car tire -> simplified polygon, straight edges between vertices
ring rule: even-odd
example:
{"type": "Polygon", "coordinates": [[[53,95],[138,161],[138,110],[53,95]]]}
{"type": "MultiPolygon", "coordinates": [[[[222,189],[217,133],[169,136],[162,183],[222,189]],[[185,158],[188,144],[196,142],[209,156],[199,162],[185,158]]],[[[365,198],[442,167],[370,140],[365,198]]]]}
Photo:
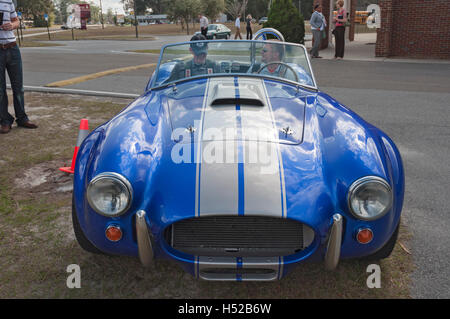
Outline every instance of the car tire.
{"type": "Polygon", "coordinates": [[[385,245],[379,250],[372,254],[368,256],[363,257],[362,259],[367,260],[372,260],[370,261],[376,260],[380,260],[389,257],[393,250],[395,245],[398,238],[399,229],[400,225],[400,221],[399,224],[391,237],[385,245]]]}
{"type": "Polygon", "coordinates": [[[72,196],[72,220],[75,237],[80,246],[86,251],[97,254],[104,254],[104,253],[92,244],[87,238],[83,232],[79,223],[78,217],[76,211],[74,198],[72,196]]]}

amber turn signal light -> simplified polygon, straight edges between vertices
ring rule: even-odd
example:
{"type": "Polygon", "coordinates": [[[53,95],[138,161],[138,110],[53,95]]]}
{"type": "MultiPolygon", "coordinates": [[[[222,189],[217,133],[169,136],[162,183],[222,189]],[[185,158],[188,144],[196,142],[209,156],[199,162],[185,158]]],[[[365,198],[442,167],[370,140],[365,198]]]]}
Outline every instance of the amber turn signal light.
{"type": "Polygon", "coordinates": [[[115,242],[119,241],[122,237],[122,232],[119,226],[111,225],[106,229],[105,234],[109,241],[115,242]]]}
{"type": "Polygon", "coordinates": [[[361,244],[367,244],[371,242],[373,238],[373,233],[369,228],[365,228],[363,229],[359,229],[356,237],[357,241],[361,244]]]}

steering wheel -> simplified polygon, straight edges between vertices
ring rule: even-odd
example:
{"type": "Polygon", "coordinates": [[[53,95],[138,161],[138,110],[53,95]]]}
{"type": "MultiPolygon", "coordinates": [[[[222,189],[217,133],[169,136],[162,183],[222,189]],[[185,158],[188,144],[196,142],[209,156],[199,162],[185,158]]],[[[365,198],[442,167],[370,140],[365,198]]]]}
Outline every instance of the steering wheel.
{"type": "Polygon", "coordinates": [[[280,41],[283,42],[285,42],[285,40],[282,34],[277,30],[273,28],[264,28],[259,30],[255,33],[255,34],[253,39],[256,40],[260,38],[260,36],[263,40],[267,40],[266,34],[267,35],[272,35],[280,41]]]}
{"type": "MultiPolygon", "coordinates": [[[[279,65],[283,66],[287,69],[288,69],[294,74],[296,82],[300,82],[299,79],[298,75],[294,69],[286,63],[280,61],[276,61],[274,62],[270,62],[261,67],[256,73],[258,74],[264,69],[270,65],[279,65]]],[[[284,77],[284,73],[283,75],[280,74],[278,75],[284,77]]]]}

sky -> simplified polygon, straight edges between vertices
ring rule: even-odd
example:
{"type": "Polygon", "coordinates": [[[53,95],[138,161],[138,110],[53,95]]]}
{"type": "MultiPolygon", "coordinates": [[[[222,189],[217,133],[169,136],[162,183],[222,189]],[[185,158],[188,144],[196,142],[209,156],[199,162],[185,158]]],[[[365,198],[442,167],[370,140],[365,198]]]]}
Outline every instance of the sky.
{"type": "MultiPolygon", "coordinates": [[[[122,14],[124,13],[123,8],[123,4],[119,1],[121,0],[101,0],[103,12],[106,12],[110,7],[114,13],[116,8],[118,14],[122,14]]],[[[100,0],[89,0],[91,1],[96,5],[99,7],[100,5],[100,0]]]]}

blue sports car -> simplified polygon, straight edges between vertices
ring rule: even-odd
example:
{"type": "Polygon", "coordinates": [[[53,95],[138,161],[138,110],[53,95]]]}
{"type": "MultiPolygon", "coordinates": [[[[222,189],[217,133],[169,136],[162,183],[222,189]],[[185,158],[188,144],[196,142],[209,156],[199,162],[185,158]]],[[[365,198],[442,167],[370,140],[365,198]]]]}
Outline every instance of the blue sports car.
{"type": "Polygon", "coordinates": [[[144,266],[152,267],[155,259],[164,258],[176,261],[195,277],[207,280],[250,280],[263,281],[280,279],[298,264],[306,261],[323,262],[328,269],[336,268],[340,259],[355,258],[381,259],[389,256],[396,242],[404,194],[404,173],[399,150],[387,135],[329,96],[319,90],[304,46],[281,40],[199,40],[167,45],[162,48],[158,64],[143,94],[113,118],[92,131],[81,143],[75,165],[73,199],[73,224],[76,237],[81,247],[90,252],[139,257],[144,266]]]}

